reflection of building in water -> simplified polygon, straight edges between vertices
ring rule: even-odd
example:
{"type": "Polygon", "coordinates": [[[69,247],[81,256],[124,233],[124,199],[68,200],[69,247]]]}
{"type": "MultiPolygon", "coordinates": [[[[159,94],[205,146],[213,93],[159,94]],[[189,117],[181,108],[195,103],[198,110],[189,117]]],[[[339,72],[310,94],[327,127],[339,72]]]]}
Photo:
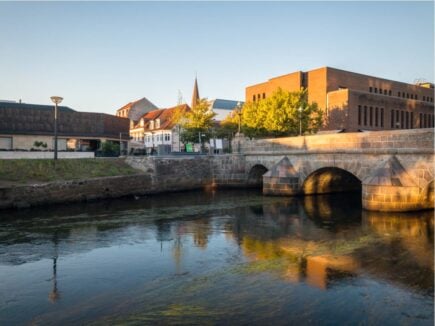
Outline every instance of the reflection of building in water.
{"type": "Polygon", "coordinates": [[[358,262],[353,258],[349,256],[336,256],[325,255],[321,256],[308,256],[306,259],[306,267],[305,271],[307,283],[314,286],[322,289],[326,289],[328,285],[328,282],[335,278],[341,278],[346,276],[355,274],[359,266],[358,262]]]}
{"type": "Polygon", "coordinates": [[[323,289],[327,288],[330,282],[334,279],[347,277],[356,273],[359,267],[358,262],[350,256],[346,255],[334,255],[330,254],[318,255],[306,255],[307,252],[325,252],[325,248],[318,244],[314,244],[310,241],[296,240],[292,240],[292,246],[288,246],[288,241],[283,240],[265,241],[255,239],[249,236],[245,236],[241,247],[245,255],[257,262],[264,261],[263,271],[276,271],[277,265],[280,269],[279,272],[284,279],[291,282],[300,282],[304,280],[310,285],[323,289]],[[279,263],[275,262],[280,259],[279,263]]]}
{"type": "Polygon", "coordinates": [[[363,211],[363,223],[378,234],[392,242],[399,242],[401,247],[412,253],[412,257],[419,265],[434,270],[433,262],[434,252],[434,225],[433,210],[429,211],[419,212],[417,216],[416,213],[386,213],[371,211],[363,211]]]}
{"type": "Polygon", "coordinates": [[[208,218],[201,218],[203,219],[194,220],[190,223],[191,231],[193,235],[193,240],[195,245],[200,248],[202,249],[206,249],[208,242],[208,238],[211,234],[210,219],[208,218]]]}

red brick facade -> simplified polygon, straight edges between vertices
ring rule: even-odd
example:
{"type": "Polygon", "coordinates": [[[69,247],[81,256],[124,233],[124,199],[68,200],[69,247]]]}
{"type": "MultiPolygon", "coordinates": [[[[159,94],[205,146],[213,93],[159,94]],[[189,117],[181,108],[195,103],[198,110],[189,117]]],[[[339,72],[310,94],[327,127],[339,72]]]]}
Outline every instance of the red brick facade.
{"type": "Polygon", "coordinates": [[[273,78],[266,82],[246,87],[246,101],[257,101],[271,95],[278,87],[290,91],[296,91],[306,87],[308,94],[308,101],[317,103],[324,112],[324,130],[344,129],[348,131],[369,130],[380,130],[426,128],[434,127],[434,89],[433,84],[427,83],[415,85],[360,74],[327,67],[317,69],[305,72],[297,72],[273,78]]]}

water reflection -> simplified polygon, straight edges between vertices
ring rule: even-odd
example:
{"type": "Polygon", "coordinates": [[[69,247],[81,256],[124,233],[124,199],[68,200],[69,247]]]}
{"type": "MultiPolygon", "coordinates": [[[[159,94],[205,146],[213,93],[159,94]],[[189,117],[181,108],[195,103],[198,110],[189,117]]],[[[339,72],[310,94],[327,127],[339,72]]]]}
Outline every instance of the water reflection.
{"type": "MultiPolygon", "coordinates": [[[[66,316],[82,322],[102,317],[102,323],[122,320],[133,312],[142,311],[149,323],[175,313],[192,322],[186,311],[207,316],[204,305],[213,310],[214,321],[224,322],[223,316],[232,316],[242,322],[254,321],[256,317],[251,311],[254,304],[272,321],[279,317],[273,300],[258,302],[261,291],[269,291],[280,306],[298,305],[281,292],[290,291],[287,296],[303,286],[300,301],[316,302],[313,290],[343,299],[352,294],[360,280],[376,281],[377,292],[390,296],[392,289],[420,295],[433,301],[433,284],[434,226],[433,211],[403,214],[391,214],[362,211],[359,195],[331,195],[296,198],[263,197],[257,192],[228,191],[224,192],[179,194],[128,200],[118,200],[89,204],[56,207],[50,210],[37,209],[0,213],[0,288],[2,293],[19,293],[15,295],[5,294],[0,298],[0,324],[12,321],[28,321],[38,315],[37,321],[65,321],[66,316]],[[39,296],[48,297],[49,303],[64,302],[55,309],[37,303],[39,296]],[[50,289],[45,282],[38,283],[38,273],[32,274],[32,267],[41,265],[41,279],[50,281],[50,289]],[[174,301],[192,305],[180,310],[174,301]],[[29,316],[16,315],[25,307],[29,316]],[[57,286],[60,279],[62,286],[62,296],[57,286]],[[59,263],[63,267],[59,279],[59,263]]],[[[427,302],[413,299],[428,321],[434,315],[426,309],[427,302]]],[[[322,318],[314,305],[310,311],[311,317],[322,318]]],[[[399,313],[391,307],[391,313],[399,313]]]]}

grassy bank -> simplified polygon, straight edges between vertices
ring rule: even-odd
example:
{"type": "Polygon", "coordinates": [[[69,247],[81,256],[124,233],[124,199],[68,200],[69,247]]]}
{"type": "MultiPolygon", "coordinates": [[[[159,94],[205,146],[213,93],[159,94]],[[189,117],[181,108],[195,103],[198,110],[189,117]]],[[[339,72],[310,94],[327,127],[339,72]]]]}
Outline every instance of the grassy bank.
{"type": "Polygon", "coordinates": [[[141,173],[127,165],[123,159],[112,158],[110,159],[61,159],[56,161],[43,159],[28,159],[6,160],[0,160],[0,182],[25,184],[32,182],[44,182],[60,180],[65,180],[82,179],[98,177],[136,174],[141,173]]]}

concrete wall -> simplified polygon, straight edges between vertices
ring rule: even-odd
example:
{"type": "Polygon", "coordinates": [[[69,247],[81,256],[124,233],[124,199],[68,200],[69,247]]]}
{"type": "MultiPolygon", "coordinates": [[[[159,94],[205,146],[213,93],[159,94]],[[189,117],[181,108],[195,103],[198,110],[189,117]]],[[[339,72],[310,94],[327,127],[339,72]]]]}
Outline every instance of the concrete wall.
{"type": "MultiPolygon", "coordinates": [[[[24,152],[16,151],[0,151],[0,159],[54,159],[54,152],[28,152],[22,151],[24,152]]],[[[71,159],[90,158],[95,158],[94,152],[58,152],[58,159],[71,159]]]]}

